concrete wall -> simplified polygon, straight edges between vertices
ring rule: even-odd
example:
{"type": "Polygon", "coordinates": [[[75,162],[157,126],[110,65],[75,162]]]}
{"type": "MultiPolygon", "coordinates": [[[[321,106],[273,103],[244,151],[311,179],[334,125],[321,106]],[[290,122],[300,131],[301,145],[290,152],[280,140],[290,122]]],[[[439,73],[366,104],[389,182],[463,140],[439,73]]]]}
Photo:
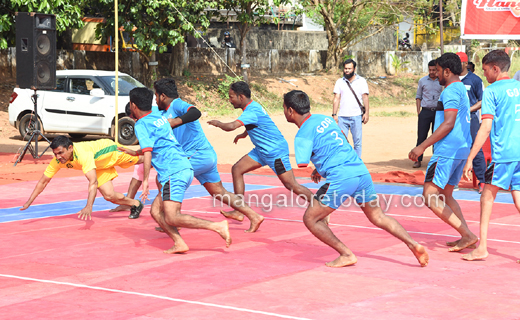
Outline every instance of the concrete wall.
{"type": "MultiPolygon", "coordinates": [[[[396,50],[397,42],[396,28],[386,28],[381,32],[366,39],[355,45],[348,48],[349,51],[387,51],[396,50]]],[[[368,32],[364,35],[366,35],[370,32],[368,32]]]]}
{"type": "MultiPolygon", "coordinates": [[[[247,57],[251,75],[280,75],[294,73],[308,73],[323,70],[326,59],[326,50],[290,50],[264,49],[262,50],[248,50],[247,57]]],[[[357,62],[357,72],[364,76],[379,76],[396,74],[396,70],[392,64],[392,56],[396,55],[406,68],[399,72],[424,73],[428,71],[427,63],[440,55],[440,51],[404,51],[349,51],[346,55],[352,55],[357,62]]],[[[207,48],[187,48],[179,51],[183,56],[178,59],[181,63],[180,70],[188,70],[192,75],[205,74],[218,75],[224,73],[233,74],[226,66],[226,63],[237,74],[241,73],[240,64],[241,58],[239,50],[235,49],[207,48]]],[[[115,70],[114,53],[108,52],[78,51],[68,51],[62,50],[57,52],[57,69],[82,69],[115,70]]],[[[120,52],[119,67],[120,71],[131,75],[147,85],[151,85],[150,79],[151,75],[147,61],[138,52],[120,52]]],[[[0,76],[4,79],[14,81],[16,77],[16,69],[15,48],[0,51],[0,76]]],[[[166,53],[157,55],[159,70],[168,71],[172,54],[166,53]]]]}

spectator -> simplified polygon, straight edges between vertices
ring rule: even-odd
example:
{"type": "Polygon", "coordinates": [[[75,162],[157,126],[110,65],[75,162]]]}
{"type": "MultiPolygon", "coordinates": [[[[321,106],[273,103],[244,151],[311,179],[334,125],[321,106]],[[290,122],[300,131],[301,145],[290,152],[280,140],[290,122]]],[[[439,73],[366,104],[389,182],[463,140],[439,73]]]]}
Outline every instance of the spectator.
{"type": "Polygon", "coordinates": [[[332,116],[347,137],[350,129],[352,135],[354,150],[361,159],[362,147],[362,123],[365,124],[369,121],[369,100],[368,96],[369,92],[368,85],[365,79],[355,73],[356,69],[356,62],[350,58],[344,61],[344,74],[343,78],[337,80],[334,89],[333,111],[332,116]]]}
{"type": "MultiPolygon", "coordinates": [[[[481,108],[481,103],[484,87],[482,80],[475,74],[467,70],[468,60],[466,53],[462,52],[458,52],[457,54],[461,60],[462,68],[462,72],[459,77],[462,82],[466,87],[468,97],[470,102],[471,122],[471,131],[472,143],[473,143],[480,127],[480,120],[479,111],[481,108]]],[[[484,179],[486,168],[486,164],[483,152],[484,151],[480,150],[479,151],[473,160],[473,170],[480,183],[479,186],[479,193],[481,193],[484,186],[484,179]]]]}
{"type": "Polygon", "coordinates": [[[224,33],[224,38],[221,43],[222,44],[222,48],[236,48],[236,45],[233,38],[231,37],[230,32],[226,31],[224,33]]]}
{"type": "MultiPolygon", "coordinates": [[[[433,133],[435,122],[435,111],[440,95],[442,91],[442,87],[439,82],[436,72],[436,60],[431,60],[428,64],[428,68],[429,74],[419,80],[416,98],[416,103],[418,118],[417,143],[416,146],[418,146],[424,141],[425,141],[431,128],[433,133]]],[[[420,168],[423,157],[422,153],[418,160],[413,164],[413,168],[420,168]]]]}
{"type": "Polygon", "coordinates": [[[520,81],[520,70],[516,72],[513,78],[515,80],[520,81]]]}
{"type": "Polygon", "coordinates": [[[472,62],[468,62],[468,66],[467,69],[473,73],[475,72],[475,64],[472,62]]]}

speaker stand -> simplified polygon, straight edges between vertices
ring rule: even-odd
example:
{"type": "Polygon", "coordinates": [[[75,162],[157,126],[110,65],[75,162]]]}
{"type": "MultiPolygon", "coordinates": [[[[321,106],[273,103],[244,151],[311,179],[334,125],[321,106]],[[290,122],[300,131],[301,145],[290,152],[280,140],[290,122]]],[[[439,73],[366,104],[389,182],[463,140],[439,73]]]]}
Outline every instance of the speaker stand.
{"type": "MultiPolygon", "coordinates": [[[[49,149],[51,142],[43,135],[39,129],[39,124],[38,128],[33,131],[27,143],[24,147],[22,151],[14,164],[15,167],[19,161],[21,162],[28,149],[34,159],[38,159],[42,157],[45,152],[49,149]],[[38,156],[38,139],[41,135],[49,144],[42,153],[38,156]],[[35,146],[33,147],[31,143],[34,138],[35,146]]],[[[34,89],[34,93],[31,97],[34,105],[34,114],[36,123],[38,124],[37,105],[37,96],[36,89],[34,89]]]]}

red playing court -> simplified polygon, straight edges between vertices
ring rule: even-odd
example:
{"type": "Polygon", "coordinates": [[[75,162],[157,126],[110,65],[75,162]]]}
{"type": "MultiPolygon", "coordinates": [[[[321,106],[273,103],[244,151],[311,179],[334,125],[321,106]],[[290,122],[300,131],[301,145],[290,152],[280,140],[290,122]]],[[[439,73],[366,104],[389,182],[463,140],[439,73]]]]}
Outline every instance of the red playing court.
{"type": "MultiPolygon", "coordinates": [[[[112,205],[98,197],[92,222],[78,220],[75,213],[84,206],[87,193],[84,176],[55,178],[27,212],[17,210],[26,200],[37,181],[29,181],[0,185],[0,319],[353,319],[520,319],[520,263],[520,215],[508,200],[495,204],[489,235],[489,257],[486,261],[468,262],[461,260],[461,253],[449,253],[444,243],[456,239],[455,232],[431,213],[427,208],[413,205],[406,207],[414,198],[400,195],[417,193],[418,188],[398,185],[377,185],[377,190],[389,201],[387,214],[393,215],[430,254],[430,264],[422,269],[405,245],[370,223],[357,206],[344,207],[334,213],[331,220],[333,231],[358,257],[357,265],[338,269],[327,268],[324,264],[336,258],[338,254],[312,236],[301,221],[305,209],[292,202],[276,202],[281,194],[290,196],[275,176],[247,175],[247,195],[254,195],[252,207],[267,218],[255,234],[243,233],[249,224],[229,221],[233,242],[229,249],[218,235],[208,231],[184,229],[180,231],[191,250],[185,255],[162,254],[173,244],[167,236],[154,230],[156,225],[150,216],[148,205],[137,220],[127,219],[128,212],[108,213],[112,205]]],[[[202,186],[193,185],[187,192],[183,208],[186,213],[214,221],[224,220],[202,186]]],[[[459,191],[460,204],[473,232],[478,233],[479,208],[478,195],[473,191],[459,191]]],[[[125,192],[132,173],[124,172],[114,181],[117,191],[125,192]]],[[[232,191],[230,174],[221,174],[226,187],[232,191]]],[[[311,183],[302,178],[301,183],[311,183]]]]}

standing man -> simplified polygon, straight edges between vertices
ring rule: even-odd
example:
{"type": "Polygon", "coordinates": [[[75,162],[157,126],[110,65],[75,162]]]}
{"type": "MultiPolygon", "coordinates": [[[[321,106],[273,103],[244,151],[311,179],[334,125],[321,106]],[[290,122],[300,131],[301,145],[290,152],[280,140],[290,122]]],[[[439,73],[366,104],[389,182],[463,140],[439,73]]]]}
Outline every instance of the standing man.
{"type": "MultiPolygon", "coordinates": [[[[241,109],[244,111],[237,120],[227,123],[223,123],[217,120],[211,120],[208,123],[225,131],[232,131],[244,126],[246,130],[235,137],[234,141],[235,145],[239,140],[249,136],[255,148],[244,156],[236,163],[232,166],[232,175],[235,194],[243,196],[245,191],[244,174],[267,165],[272,169],[286,188],[307,201],[311,201],[313,195],[311,191],[297,182],[294,176],[289,159],[289,153],[288,144],[284,137],[270,117],[261,105],[251,99],[251,91],[247,83],[243,81],[232,83],[229,90],[229,100],[235,109],[241,109]]],[[[228,212],[220,211],[225,216],[240,221],[244,218],[240,212],[236,211],[228,212]]]]}
{"type": "Polygon", "coordinates": [[[114,141],[107,139],[102,139],[93,141],[73,143],[67,136],[60,135],[54,138],[50,146],[55,156],[51,161],[32,193],[29,199],[20,210],[24,210],[28,208],[39,194],[43,191],[54,175],[62,168],[66,168],[82,170],[89,182],[87,205],[78,213],[79,219],[90,220],[93,206],[98,189],[105,199],[115,204],[129,206],[132,214],[139,214],[143,209],[143,205],[139,200],[135,200],[115,191],[111,181],[118,176],[115,166],[126,168],[143,162],[143,158],[136,155],[129,155],[118,150],[118,146],[114,141]]]}
{"type": "Polygon", "coordinates": [[[365,79],[355,73],[356,69],[356,61],[347,58],[344,62],[343,78],[337,80],[334,89],[334,95],[332,116],[346,136],[348,136],[349,129],[352,135],[354,149],[360,159],[362,152],[362,124],[366,124],[369,119],[369,100],[368,96],[369,92],[368,85],[365,79]]]}
{"type": "Polygon", "coordinates": [[[507,53],[501,50],[494,50],[483,56],[482,63],[485,77],[490,84],[484,92],[482,103],[482,123],[464,168],[465,177],[469,178],[473,160],[489,136],[492,148],[492,161],[485,174],[485,185],[481,196],[480,223],[480,242],[477,248],[470,253],[461,257],[466,260],[480,260],[488,258],[487,243],[487,235],[493,204],[499,189],[507,190],[510,188],[516,209],[520,212],[520,94],[520,82],[509,78],[508,73],[510,65],[510,59],[507,53]]]}
{"type": "Polygon", "coordinates": [[[288,122],[296,124],[299,128],[298,132],[295,138],[295,153],[297,165],[305,167],[312,161],[316,168],[312,175],[313,181],[318,182],[322,177],[326,178],[326,182],[318,191],[303,216],[303,221],[310,232],[320,240],[337,251],[341,255],[333,261],[325,264],[329,267],[342,267],[355,264],[357,259],[353,252],[335,236],[326,221],[327,217],[337,209],[350,195],[357,202],[370,222],[386,231],[406,244],[423,268],[428,264],[428,255],[424,247],[413,240],[403,227],[393,218],[385,215],[379,205],[370,174],[362,161],[347,142],[345,137],[332,118],[322,115],[311,115],[309,98],[303,91],[295,90],[284,95],[284,114],[288,122]]]}
{"type": "Polygon", "coordinates": [[[152,105],[153,93],[147,88],[135,88],[130,91],[130,110],[132,117],[138,119],[135,126],[135,131],[141,147],[141,151],[144,155],[144,175],[142,184],[143,188],[141,199],[146,200],[149,194],[148,181],[151,165],[156,169],[161,187],[160,192],[153,202],[151,213],[153,218],[176,244],[164,253],[180,253],[188,251],[188,247],[178,232],[177,227],[181,227],[197,229],[204,229],[216,232],[225,240],[227,248],[232,243],[227,220],[218,223],[198,218],[180,212],[185,192],[193,180],[193,169],[182,148],[175,138],[168,120],[161,112],[152,112],[152,105]]]}
{"type": "MultiPolygon", "coordinates": [[[[416,103],[418,118],[417,142],[416,146],[418,146],[427,139],[431,126],[432,134],[435,124],[435,111],[442,89],[437,76],[436,65],[435,60],[431,60],[428,64],[428,68],[429,74],[419,80],[416,98],[416,103]]],[[[413,165],[413,168],[420,168],[423,158],[422,153],[413,165]]]]}
{"type": "Polygon", "coordinates": [[[423,192],[424,200],[427,206],[440,218],[460,233],[462,238],[452,243],[446,244],[453,247],[448,251],[460,251],[476,243],[478,239],[469,229],[458,204],[452,195],[454,187],[461,180],[462,172],[472,142],[470,132],[470,107],[466,89],[458,77],[462,71],[460,59],[455,53],[446,53],[436,60],[436,69],[440,84],[446,88],[441,94],[436,112],[435,129],[433,134],[409,153],[410,160],[417,161],[418,157],[423,154],[425,149],[434,144],[434,152],[428,165],[423,192]]]}
{"type": "MultiPolygon", "coordinates": [[[[462,72],[460,76],[460,79],[465,86],[470,103],[471,121],[471,131],[472,143],[474,143],[477,133],[480,127],[480,122],[479,111],[481,108],[482,95],[484,90],[484,86],[482,80],[472,72],[468,70],[468,58],[465,52],[458,52],[457,54],[461,60],[462,68],[462,72]]],[[[486,161],[482,150],[481,148],[473,160],[473,170],[479,182],[479,193],[482,192],[484,185],[484,176],[486,169],[486,161]]]]}

